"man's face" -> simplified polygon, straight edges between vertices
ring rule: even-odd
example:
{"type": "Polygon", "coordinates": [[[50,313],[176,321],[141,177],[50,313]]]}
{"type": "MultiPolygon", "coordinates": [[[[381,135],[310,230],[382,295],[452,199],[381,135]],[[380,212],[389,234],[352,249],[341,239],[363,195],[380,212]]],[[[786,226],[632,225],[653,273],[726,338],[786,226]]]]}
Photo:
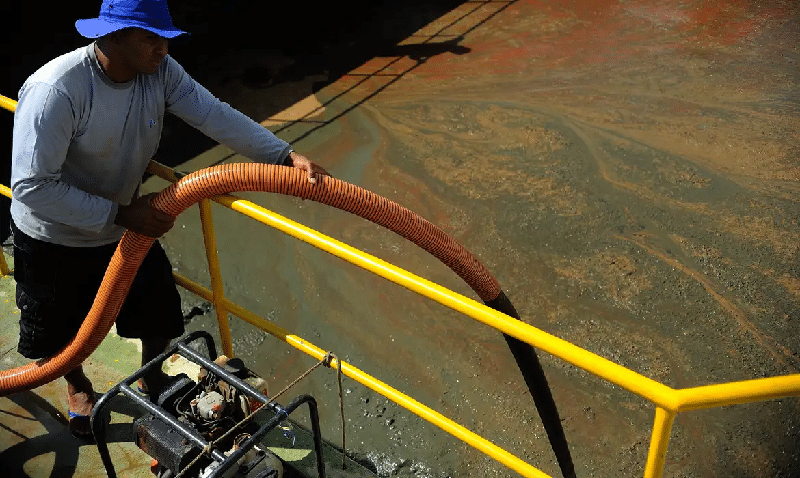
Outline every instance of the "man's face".
{"type": "Polygon", "coordinates": [[[156,73],[160,64],[168,52],[168,40],[150,31],[138,28],[131,28],[121,32],[116,42],[119,48],[122,58],[120,58],[131,71],[137,74],[151,74],[156,73]]]}

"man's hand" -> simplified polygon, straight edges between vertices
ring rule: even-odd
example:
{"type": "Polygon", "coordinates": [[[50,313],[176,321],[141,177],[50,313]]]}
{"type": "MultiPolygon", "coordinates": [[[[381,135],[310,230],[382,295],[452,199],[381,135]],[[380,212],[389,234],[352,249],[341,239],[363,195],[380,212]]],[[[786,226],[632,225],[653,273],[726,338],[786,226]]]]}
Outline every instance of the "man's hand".
{"type": "Polygon", "coordinates": [[[158,193],[152,193],[133,200],[130,205],[119,207],[114,223],[132,231],[149,237],[156,238],[161,236],[171,229],[174,224],[175,218],[154,208],[150,204],[150,199],[158,193]]]}
{"type": "Polygon", "coordinates": [[[289,157],[293,167],[306,171],[309,182],[313,184],[316,183],[316,175],[319,174],[327,176],[331,175],[322,167],[314,163],[303,156],[295,152],[290,152],[289,157]]]}

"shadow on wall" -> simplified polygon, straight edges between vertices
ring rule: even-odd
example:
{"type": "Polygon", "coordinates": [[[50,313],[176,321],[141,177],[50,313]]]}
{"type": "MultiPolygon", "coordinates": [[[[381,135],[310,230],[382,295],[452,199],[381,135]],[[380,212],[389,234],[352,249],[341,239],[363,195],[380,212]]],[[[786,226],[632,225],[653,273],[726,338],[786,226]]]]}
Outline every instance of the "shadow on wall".
{"type": "MultiPolygon", "coordinates": [[[[176,24],[180,21],[193,35],[179,39],[171,46],[173,55],[199,82],[208,86],[214,94],[228,102],[224,94],[215,90],[210,83],[223,88],[233,85],[253,90],[271,88],[284,83],[300,82],[307,78],[314,78],[313,91],[318,91],[372,58],[405,55],[416,57],[430,56],[448,51],[457,53],[463,48],[452,42],[421,45],[418,51],[403,51],[397,44],[431,22],[463,3],[458,1],[408,2],[364,1],[323,4],[310,8],[306,5],[298,5],[293,12],[283,5],[283,13],[264,12],[263,3],[247,0],[239,0],[214,13],[214,24],[204,21],[210,10],[203,4],[181,7],[185,10],[174,14],[176,24]]],[[[175,117],[165,120],[165,132],[156,159],[171,166],[177,165],[215,145],[212,141],[175,117]]],[[[268,109],[259,112],[258,122],[274,115],[303,99],[309,93],[300,89],[281,88],[282,96],[270,97],[268,109]]]]}

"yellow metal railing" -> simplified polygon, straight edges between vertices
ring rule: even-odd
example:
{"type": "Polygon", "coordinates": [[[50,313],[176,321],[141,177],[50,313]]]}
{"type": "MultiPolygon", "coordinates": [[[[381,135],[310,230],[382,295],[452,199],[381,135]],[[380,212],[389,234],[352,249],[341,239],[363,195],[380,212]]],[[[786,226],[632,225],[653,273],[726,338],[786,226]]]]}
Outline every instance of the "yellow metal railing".
{"type": "MultiPolygon", "coordinates": [[[[733,382],[682,389],[674,389],[479,303],[284,217],[233,195],[215,196],[214,201],[363,268],[553,355],[646,399],[656,405],[651,441],[644,473],[644,478],[658,478],[662,475],[668,443],[675,416],[680,412],[800,395],[800,374],[733,382]]],[[[202,227],[212,284],[212,291],[176,274],[176,283],[214,304],[217,311],[224,353],[233,356],[227,317],[228,311],[309,355],[321,360],[326,352],[308,341],[290,333],[271,322],[231,302],[224,297],[217,256],[212,217],[208,200],[200,202],[202,227]]],[[[549,476],[519,458],[386,384],[345,362],[334,361],[333,366],[341,369],[344,374],[405,408],[526,477],[544,477],[549,476]]],[[[175,171],[152,161],[148,171],[172,182],[178,179],[175,171]]],[[[0,105],[13,111],[17,103],[0,95],[0,105]]],[[[10,197],[10,190],[3,188],[0,192],[10,197]]]]}

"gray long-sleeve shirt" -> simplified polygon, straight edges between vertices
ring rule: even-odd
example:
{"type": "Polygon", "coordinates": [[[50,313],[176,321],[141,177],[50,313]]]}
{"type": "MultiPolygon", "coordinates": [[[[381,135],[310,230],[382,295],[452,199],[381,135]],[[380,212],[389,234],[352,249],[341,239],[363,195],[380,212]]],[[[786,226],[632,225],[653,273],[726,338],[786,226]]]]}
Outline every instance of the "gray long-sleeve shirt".
{"type": "Polygon", "coordinates": [[[21,231],[32,237],[57,244],[80,247],[108,244],[120,240],[125,228],[113,224],[119,205],[128,205],[136,194],[147,165],[157,148],[161,135],[165,111],[172,113],[215,140],[256,161],[279,164],[291,151],[290,146],[257,123],[218,99],[189,76],[175,60],[168,56],[162,61],[157,73],[139,75],[127,83],[115,83],[106,76],[97,60],[94,43],[53,59],[30,76],[19,91],[19,100],[14,118],[12,157],[12,218],[21,231]]]}

